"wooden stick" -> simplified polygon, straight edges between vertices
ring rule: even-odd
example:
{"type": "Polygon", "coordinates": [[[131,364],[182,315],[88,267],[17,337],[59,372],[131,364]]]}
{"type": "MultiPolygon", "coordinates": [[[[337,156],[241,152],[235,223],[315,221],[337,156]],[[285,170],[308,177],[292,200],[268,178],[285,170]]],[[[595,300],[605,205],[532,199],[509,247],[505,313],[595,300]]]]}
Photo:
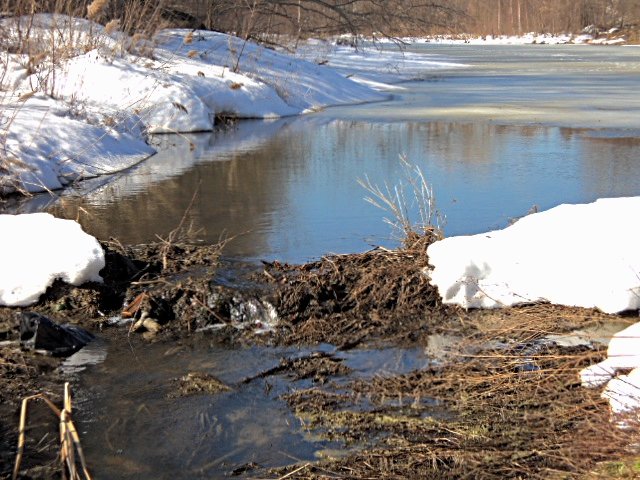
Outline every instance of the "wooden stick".
{"type": "Polygon", "coordinates": [[[16,480],[18,475],[24,449],[26,420],[27,411],[28,397],[22,400],[20,419],[19,424],[19,428],[18,447],[12,476],[12,480],[16,480]]]}

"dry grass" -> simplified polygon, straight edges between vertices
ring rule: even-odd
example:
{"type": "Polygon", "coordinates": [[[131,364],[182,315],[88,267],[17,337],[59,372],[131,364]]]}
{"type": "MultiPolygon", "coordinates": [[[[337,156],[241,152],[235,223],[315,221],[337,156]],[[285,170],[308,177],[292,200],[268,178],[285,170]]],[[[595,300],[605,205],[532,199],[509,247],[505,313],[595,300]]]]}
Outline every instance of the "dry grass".
{"type": "Polygon", "coordinates": [[[400,156],[400,163],[404,179],[391,187],[385,182],[382,187],[373,183],[367,176],[357,181],[369,194],[364,200],[391,215],[383,220],[391,226],[394,232],[405,245],[411,244],[419,237],[427,236],[434,240],[442,238],[443,234],[441,227],[444,219],[438,211],[433,190],[421,168],[410,163],[406,157],[400,156]],[[417,211],[418,219],[414,221],[411,214],[413,210],[417,211]]]}
{"type": "Polygon", "coordinates": [[[105,12],[109,2],[109,0],[93,0],[87,7],[87,18],[96,21],[100,19],[105,12]]]}
{"type": "Polygon", "coordinates": [[[495,312],[474,312],[461,316],[457,334],[466,336],[464,341],[455,343],[450,355],[444,363],[402,375],[377,377],[372,380],[356,381],[346,388],[339,389],[340,401],[328,400],[331,389],[321,395],[311,390],[286,398],[303,415],[309,426],[334,438],[370,442],[368,448],[345,458],[288,470],[291,478],[471,478],[493,479],[514,478],[638,478],[638,417],[633,415],[625,418],[628,428],[617,428],[619,418],[612,418],[606,401],[600,397],[600,391],[581,387],[578,374],[580,369],[604,357],[604,347],[559,347],[539,340],[551,333],[561,333],[605,322],[626,320],[589,310],[537,305],[495,312]],[[344,399],[344,392],[348,392],[351,404],[344,399]]]}
{"type": "Polygon", "coordinates": [[[80,442],[78,432],[72,419],[72,408],[70,386],[68,382],[64,385],[64,397],[62,409],[57,408],[45,394],[38,394],[23,398],[19,426],[18,448],[11,480],[16,480],[19,474],[24,452],[27,418],[28,403],[37,400],[43,400],[59,420],[60,444],[60,460],[63,478],[74,480],[91,479],[80,442]]]}

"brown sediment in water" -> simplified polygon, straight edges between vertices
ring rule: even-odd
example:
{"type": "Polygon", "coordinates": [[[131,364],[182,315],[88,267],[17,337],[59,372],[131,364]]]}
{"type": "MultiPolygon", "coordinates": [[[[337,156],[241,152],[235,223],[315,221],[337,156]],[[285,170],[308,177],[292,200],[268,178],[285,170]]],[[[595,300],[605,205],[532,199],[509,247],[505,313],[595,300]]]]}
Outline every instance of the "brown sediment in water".
{"type": "MultiPolygon", "coordinates": [[[[639,473],[633,463],[636,430],[615,428],[599,391],[581,388],[577,371],[605,356],[606,344],[588,343],[563,348],[543,338],[613,323],[630,324],[634,320],[593,310],[541,304],[487,311],[468,311],[445,305],[420,270],[428,264],[426,238],[398,250],[377,249],[359,254],[329,256],[304,265],[265,263],[263,271],[250,276],[251,288],[235,289],[215,280],[220,264],[220,248],[173,245],[122,246],[116,242],[104,243],[108,262],[103,274],[106,283],[72,287],[57,282],[31,310],[96,330],[110,327],[108,317],[120,314],[124,305],[140,299],[132,314],[139,319],[142,313],[160,326],[160,331],[143,333],[151,341],[170,341],[203,328],[222,341],[237,344],[308,345],[331,344],[343,349],[406,346],[441,349],[429,366],[406,374],[376,376],[366,381],[351,375],[351,370],[332,354],[322,352],[300,357],[283,357],[279,365],[246,381],[278,374],[294,380],[312,379],[313,387],[290,391],[284,399],[310,432],[345,443],[348,455],[268,472],[257,469],[255,475],[294,478],[564,478],[614,477],[621,472],[630,479],[639,473]],[[247,304],[260,309],[269,302],[278,310],[279,324],[269,333],[257,335],[247,304]]],[[[13,461],[18,403],[22,397],[40,391],[53,391],[62,383],[55,369],[58,360],[23,352],[15,342],[0,346],[0,476],[9,472],[13,461]]],[[[176,382],[177,395],[214,394],[229,387],[197,372],[176,382]]],[[[16,341],[18,332],[17,309],[0,308],[0,341],[16,341]]],[[[34,470],[42,456],[25,460],[34,470]]]]}

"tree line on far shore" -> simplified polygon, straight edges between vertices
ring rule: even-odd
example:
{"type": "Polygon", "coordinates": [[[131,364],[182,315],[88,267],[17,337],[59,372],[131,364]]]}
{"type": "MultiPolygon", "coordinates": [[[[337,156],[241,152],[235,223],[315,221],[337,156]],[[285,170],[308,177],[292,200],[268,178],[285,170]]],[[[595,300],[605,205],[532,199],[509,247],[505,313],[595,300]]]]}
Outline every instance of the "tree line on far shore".
{"type": "Polygon", "coordinates": [[[123,27],[132,31],[148,30],[162,26],[182,26],[192,28],[203,28],[232,33],[247,38],[266,38],[276,35],[287,35],[297,38],[320,37],[347,33],[390,37],[433,34],[516,35],[529,32],[546,33],[576,33],[591,25],[602,31],[615,27],[637,31],[640,24],[640,0],[154,0],[0,0],[0,7],[3,15],[57,12],[78,16],[86,16],[92,5],[103,14],[102,22],[118,20],[123,27]]]}
{"type": "Polygon", "coordinates": [[[602,30],[616,27],[640,26],[640,0],[215,0],[184,0],[171,3],[171,8],[190,14],[208,28],[244,35],[248,32],[258,32],[262,34],[284,34],[303,37],[349,33],[370,35],[376,33],[387,36],[438,34],[515,35],[531,32],[544,33],[576,33],[591,25],[602,30]]]}

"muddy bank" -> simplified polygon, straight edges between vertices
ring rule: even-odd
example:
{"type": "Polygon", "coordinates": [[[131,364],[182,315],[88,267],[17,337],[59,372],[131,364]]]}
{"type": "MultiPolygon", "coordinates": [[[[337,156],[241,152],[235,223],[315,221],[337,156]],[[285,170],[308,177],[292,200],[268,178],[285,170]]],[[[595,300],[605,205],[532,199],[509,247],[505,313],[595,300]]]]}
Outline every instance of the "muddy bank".
{"type": "MultiPolygon", "coordinates": [[[[282,397],[311,433],[343,443],[351,454],[269,472],[256,464],[243,471],[242,476],[302,478],[519,478],[580,477],[600,468],[634,472],[621,461],[636,453],[629,450],[629,432],[612,428],[606,403],[597,392],[579,387],[577,370],[604,357],[605,343],[596,341],[568,342],[550,341],[548,337],[588,329],[598,332],[608,324],[626,325],[636,320],[583,309],[537,305],[493,311],[467,311],[443,305],[420,271],[428,261],[424,239],[395,252],[379,248],[362,254],[332,256],[304,265],[288,265],[275,262],[256,266],[231,265],[220,258],[220,248],[168,244],[125,246],[115,242],[104,243],[107,264],[102,274],[106,282],[75,287],[57,283],[30,309],[59,321],[82,325],[94,333],[115,328],[148,342],[173,342],[197,332],[225,345],[310,346],[331,344],[339,351],[390,346],[422,348],[434,359],[428,367],[397,375],[380,375],[366,381],[356,378],[340,358],[323,350],[304,356],[283,356],[279,364],[244,380],[250,382],[279,376],[290,380],[291,388],[282,397]],[[299,387],[296,381],[308,379],[313,386],[299,387]]],[[[8,476],[13,462],[19,399],[42,390],[59,399],[62,383],[58,359],[19,349],[19,309],[0,308],[0,475],[8,476]]],[[[56,444],[43,436],[28,443],[25,467],[33,478],[47,478],[55,469],[56,444]]],[[[218,395],[228,388],[210,376],[195,374],[175,380],[178,397],[195,394],[218,395]]]]}

